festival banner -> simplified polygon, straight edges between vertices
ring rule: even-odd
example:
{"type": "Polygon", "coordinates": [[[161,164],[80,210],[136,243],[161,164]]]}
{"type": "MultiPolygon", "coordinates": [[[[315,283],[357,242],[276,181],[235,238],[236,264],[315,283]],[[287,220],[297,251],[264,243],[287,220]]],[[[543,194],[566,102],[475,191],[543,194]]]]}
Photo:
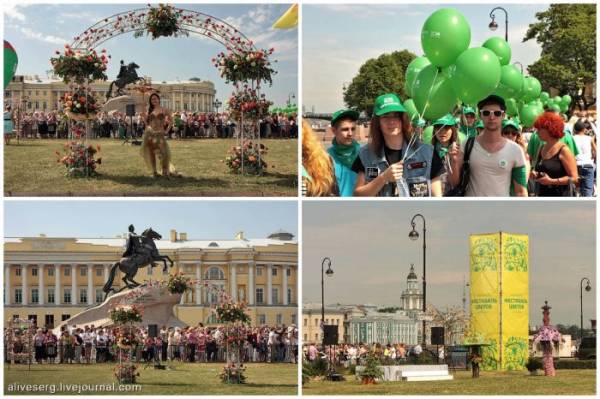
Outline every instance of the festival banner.
{"type": "Polygon", "coordinates": [[[527,235],[500,233],[501,251],[502,310],[501,317],[501,331],[502,341],[501,366],[502,370],[523,370],[528,359],[528,328],[529,322],[528,317],[529,313],[528,304],[529,240],[527,235]]]}
{"type": "Polygon", "coordinates": [[[497,370],[499,362],[499,353],[500,333],[499,329],[500,321],[500,306],[499,302],[500,292],[499,281],[500,257],[500,238],[499,234],[470,235],[470,295],[471,329],[479,334],[490,345],[483,348],[481,369],[486,370],[497,370]]]}

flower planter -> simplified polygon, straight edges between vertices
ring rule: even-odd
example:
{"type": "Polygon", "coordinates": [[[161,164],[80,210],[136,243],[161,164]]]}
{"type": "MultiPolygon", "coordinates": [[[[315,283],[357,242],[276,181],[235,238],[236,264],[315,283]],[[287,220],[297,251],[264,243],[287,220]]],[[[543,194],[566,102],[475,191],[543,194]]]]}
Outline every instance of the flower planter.
{"type": "Polygon", "coordinates": [[[363,376],[361,382],[363,385],[367,385],[376,384],[375,378],[370,376],[363,376]]]}

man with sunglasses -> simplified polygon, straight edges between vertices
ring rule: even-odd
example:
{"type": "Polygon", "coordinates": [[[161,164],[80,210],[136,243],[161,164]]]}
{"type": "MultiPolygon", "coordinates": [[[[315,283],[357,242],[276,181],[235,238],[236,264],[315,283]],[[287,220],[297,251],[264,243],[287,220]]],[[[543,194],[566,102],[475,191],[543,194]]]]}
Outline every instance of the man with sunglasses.
{"type": "Polygon", "coordinates": [[[331,126],[334,136],[331,147],[327,151],[334,161],[334,168],[340,196],[352,196],[354,190],[357,174],[351,168],[360,150],[360,145],[354,138],[357,128],[358,112],[351,110],[342,109],[337,111],[332,115],[331,126]]]}
{"type": "MultiPolygon", "coordinates": [[[[527,182],[524,153],[518,145],[502,136],[502,122],[504,118],[506,107],[504,99],[496,95],[491,95],[477,103],[484,128],[480,135],[469,140],[474,140],[469,157],[470,175],[466,196],[479,196],[506,197],[510,196],[511,182],[514,187],[514,195],[519,196],[527,196],[527,182]]],[[[449,152],[452,166],[451,182],[454,187],[459,184],[467,142],[460,145],[453,144],[449,152]]]]}

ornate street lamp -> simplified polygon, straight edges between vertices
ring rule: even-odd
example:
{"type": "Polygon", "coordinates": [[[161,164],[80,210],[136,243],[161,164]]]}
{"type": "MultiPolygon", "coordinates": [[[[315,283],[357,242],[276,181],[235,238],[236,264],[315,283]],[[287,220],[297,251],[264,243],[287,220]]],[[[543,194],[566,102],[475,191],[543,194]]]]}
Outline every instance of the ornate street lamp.
{"type": "Polygon", "coordinates": [[[489,30],[494,31],[498,28],[498,24],[496,23],[495,18],[494,11],[499,10],[503,11],[505,14],[505,39],[508,43],[508,15],[507,10],[501,7],[496,7],[491,10],[490,14],[490,18],[492,19],[489,25],[489,30]]]}
{"type": "Polygon", "coordinates": [[[592,288],[590,284],[590,280],[586,277],[585,277],[581,279],[580,284],[580,346],[583,339],[583,284],[585,280],[587,283],[585,288],[586,292],[590,292],[592,288]]]}
{"type": "Polygon", "coordinates": [[[423,282],[422,286],[423,292],[423,297],[422,308],[423,312],[422,329],[422,341],[423,349],[425,349],[426,343],[426,322],[425,318],[426,310],[426,221],[423,215],[417,214],[412,217],[411,224],[412,229],[409,233],[409,237],[412,241],[416,241],[419,237],[419,234],[416,230],[416,224],[415,219],[419,217],[422,219],[423,225],[423,277],[422,275],[423,282]]]}
{"type": "Polygon", "coordinates": [[[517,61],[512,63],[514,64],[512,65],[516,65],[520,66],[521,73],[523,76],[524,71],[524,67],[522,63],[517,61]]]}
{"type": "Polygon", "coordinates": [[[289,93],[288,95],[287,106],[290,107],[292,102],[291,100],[295,99],[295,97],[294,93],[289,93]]]}
{"type": "Polygon", "coordinates": [[[331,262],[330,258],[326,257],[322,261],[322,273],[321,284],[322,298],[321,317],[322,315],[321,322],[321,326],[323,334],[322,337],[322,347],[325,348],[324,341],[325,312],[324,297],[324,277],[325,273],[330,278],[334,273],[331,267],[331,262]],[[328,267],[326,271],[324,269],[324,265],[327,261],[328,267]]]}

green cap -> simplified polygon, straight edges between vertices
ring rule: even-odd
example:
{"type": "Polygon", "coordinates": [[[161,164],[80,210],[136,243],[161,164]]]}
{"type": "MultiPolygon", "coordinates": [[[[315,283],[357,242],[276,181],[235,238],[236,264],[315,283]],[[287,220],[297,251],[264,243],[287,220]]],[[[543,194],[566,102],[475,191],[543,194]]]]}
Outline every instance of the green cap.
{"type": "Polygon", "coordinates": [[[521,130],[519,124],[515,121],[511,119],[504,119],[502,122],[502,129],[506,128],[507,127],[512,127],[516,130],[519,131],[521,130]]]}
{"type": "Polygon", "coordinates": [[[441,118],[433,122],[433,125],[454,126],[458,123],[457,122],[455,118],[450,114],[446,114],[441,118]]]}
{"type": "Polygon", "coordinates": [[[474,127],[477,128],[484,128],[483,122],[480,120],[479,120],[476,122],[474,127]]]}
{"type": "Polygon", "coordinates": [[[392,93],[388,93],[380,96],[376,98],[374,106],[374,115],[379,116],[393,112],[399,112],[403,113],[407,111],[406,110],[402,103],[396,95],[392,93]]]}
{"type": "Polygon", "coordinates": [[[426,123],[425,119],[416,117],[412,121],[413,126],[418,127],[423,127],[427,124],[426,123]]]}
{"type": "Polygon", "coordinates": [[[331,125],[334,126],[336,122],[342,118],[348,118],[353,120],[354,121],[358,120],[360,114],[356,111],[347,109],[342,109],[333,113],[331,121],[331,125]]]}
{"type": "Polygon", "coordinates": [[[469,114],[473,114],[475,115],[476,113],[474,108],[469,106],[464,106],[462,109],[463,116],[464,115],[469,114]]]}

